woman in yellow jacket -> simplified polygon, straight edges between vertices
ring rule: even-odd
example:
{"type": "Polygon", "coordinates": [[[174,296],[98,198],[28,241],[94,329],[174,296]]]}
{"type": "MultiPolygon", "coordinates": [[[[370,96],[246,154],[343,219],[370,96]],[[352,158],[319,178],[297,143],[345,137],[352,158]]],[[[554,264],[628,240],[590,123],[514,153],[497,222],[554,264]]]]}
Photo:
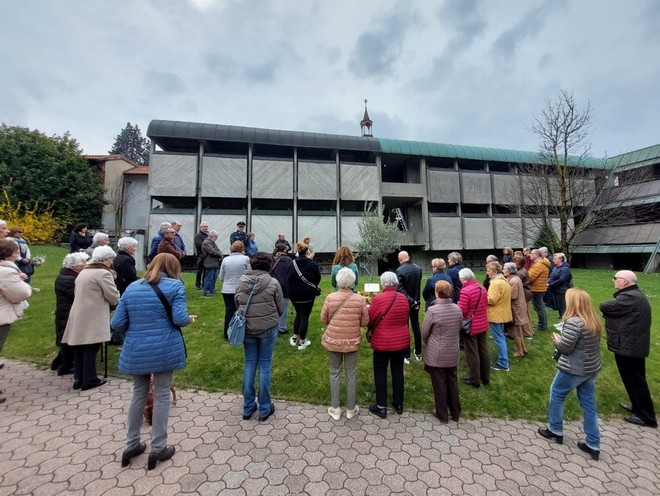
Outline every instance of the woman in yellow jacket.
{"type": "Polygon", "coordinates": [[[512,321],[511,300],[511,287],[501,272],[502,268],[499,262],[489,262],[486,266],[486,270],[487,274],[490,278],[490,284],[488,290],[488,320],[490,325],[492,336],[497,347],[498,353],[496,364],[490,368],[497,371],[509,371],[508,353],[506,339],[504,335],[504,324],[512,321]]]}

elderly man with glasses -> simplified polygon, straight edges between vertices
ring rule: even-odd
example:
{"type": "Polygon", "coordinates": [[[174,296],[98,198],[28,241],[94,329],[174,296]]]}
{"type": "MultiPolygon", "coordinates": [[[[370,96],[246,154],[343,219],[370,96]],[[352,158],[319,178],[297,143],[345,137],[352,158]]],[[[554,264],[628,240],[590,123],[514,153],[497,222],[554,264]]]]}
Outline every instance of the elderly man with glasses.
{"type": "Polygon", "coordinates": [[[613,279],[614,285],[617,290],[614,294],[614,299],[601,304],[600,309],[605,319],[608,349],[614,353],[617,366],[632,405],[621,403],[621,407],[632,414],[624,418],[625,421],[637,425],[657,428],[657,420],[646,377],[645,362],[650,350],[651,307],[647,298],[637,285],[637,277],[632,271],[623,270],[616,273],[613,279]]]}

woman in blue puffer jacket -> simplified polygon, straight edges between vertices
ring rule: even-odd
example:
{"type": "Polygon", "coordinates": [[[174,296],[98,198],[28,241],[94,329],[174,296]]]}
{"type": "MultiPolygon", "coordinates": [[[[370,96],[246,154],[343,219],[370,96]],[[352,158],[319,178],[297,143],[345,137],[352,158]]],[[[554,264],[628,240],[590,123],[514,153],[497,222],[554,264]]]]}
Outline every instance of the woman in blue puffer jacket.
{"type": "Polygon", "coordinates": [[[151,452],[148,459],[148,470],[154,469],[158,461],[170,459],[176,449],[172,446],[166,446],[170,388],[174,371],[185,368],[185,345],[180,328],[194,321],[195,317],[188,314],[184,284],[179,278],[181,271],[180,263],[173,255],[164,253],[156,256],[150,264],[144,279],[136,281],[127,288],[120,301],[111,322],[112,328],[126,334],[119,359],[118,372],[133,376],[134,384],[133,395],[128,413],[126,447],[122,457],[122,466],[127,466],[132,458],[145,452],[146,444],[140,442],[140,431],[143,421],[143,413],[150,387],[150,375],[154,375],[154,401],[151,452]],[[158,288],[168,304],[166,306],[157,293],[158,288]]]}

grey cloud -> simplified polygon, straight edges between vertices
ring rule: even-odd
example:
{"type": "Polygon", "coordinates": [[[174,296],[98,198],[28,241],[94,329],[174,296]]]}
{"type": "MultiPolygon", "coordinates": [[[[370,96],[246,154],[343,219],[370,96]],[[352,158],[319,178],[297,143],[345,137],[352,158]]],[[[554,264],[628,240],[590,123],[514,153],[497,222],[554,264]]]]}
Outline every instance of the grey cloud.
{"type": "Polygon", "coordinates": [[[400,3],[381,20],[376,20],[373,24],[380,26],[370,31],[362,33],[358,38],[354,49],[348,64],[350,72],[359,77],[365,78],[383,76],[393,72],[393,68],[401,53],[401,48],[407,32],[416,22],[416,15],[409,11],[407,4],[400,3]]]}
{"type": "Polygon", "coordinates": [[[492,50],[494,54],[505,60],[510,60],[516,52],[517,48],[521,43],[535,38],[537,34],[541,31],[548,19],[552,10],[557,9],[562,2],[555,3],[551,2],[546,2],[536,7],[534,7],[526,13],[510,28],[501,33],[494,43],[492,50]]]}
{"type": "Polygon", "coordinates": [[[185,91],[185,84],[179,76],[173,73],[154,70],[148,70],[145,76],[145,83],[156,92],[164,96],[175,96],[185,91]]]}
{"type": "Polygon", "coordinates": [[[257,83],[269,83],[275,81],[280,64],[279,60],[274,57],[258,62],[242,63],[235,59],[221,54],[207,54],[205,57],[205,63],[208,70],[215,76],[224,81],[239,79],[257,83]]]}

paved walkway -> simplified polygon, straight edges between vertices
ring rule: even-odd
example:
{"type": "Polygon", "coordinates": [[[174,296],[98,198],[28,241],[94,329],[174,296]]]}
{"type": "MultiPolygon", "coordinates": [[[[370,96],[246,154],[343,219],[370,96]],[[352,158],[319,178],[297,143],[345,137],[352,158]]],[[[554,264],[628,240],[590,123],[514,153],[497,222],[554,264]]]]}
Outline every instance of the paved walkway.
{"type": "MultiPolygon", "coordinates": [[[[146,472],[146,454],[134,459],[130,467],[122,469],[119,462],[124,440],[126,411],[130,396],[130,383],[113,377],[103,388],[82,392],[71,390],[71,376],[62,377],[21,362],[9,361],[0,373],[0,381],[9,398],[0,408],[0,494],[65,495],[175,495],[183,493],[210,495],[302,494],[321,495],[382,495],[391,493],[415,495],[490,494],[587,494],[645,495],[660,494],[660,476],[657,466],[660,432],[609,420],[601,425],[603,439],[601,461],[593,462],[574,445],[581,438],[579,423],[568,423],[563,446],[552,444],[536,435],[537,423],[483,419],[441,426],[431,415],[406,412],[382,420],[362,411],[355,419],[335,422],[328,417],[325,407],[277,401],[275,415],[265,423],[242,420],[239,395],[178,390],[178,404],[171,409],[169,442],[178,448],[172,460],[160,463],[154,471],[146,472]]],[[[144,440],[149,440],[148,426],[144,427],[144,440]]]]}

